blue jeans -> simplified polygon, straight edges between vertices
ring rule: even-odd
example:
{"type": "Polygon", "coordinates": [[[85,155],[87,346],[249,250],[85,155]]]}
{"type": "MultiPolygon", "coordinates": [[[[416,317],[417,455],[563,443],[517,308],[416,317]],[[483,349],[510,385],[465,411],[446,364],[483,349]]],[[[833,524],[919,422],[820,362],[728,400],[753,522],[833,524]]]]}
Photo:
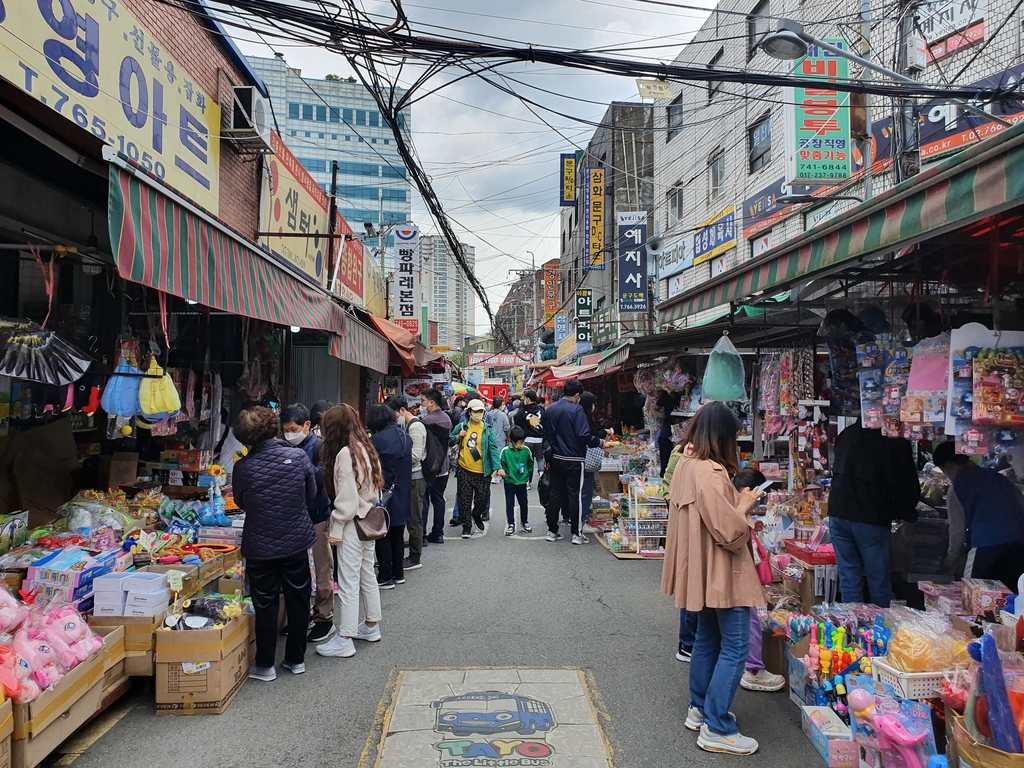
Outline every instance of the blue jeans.
{"type": "Polygon", "coordinates": [[[584,472],[583,487],[581,493],[581,497],[583,509],[583,522],[589,521],[591,514],[591,510],[595,487],[595,477],[594,473],[588,472],[584,472]]]}
{"type": "Polygon", "coordinates": [[[870,602],[884,608],[889,608],[892,597],[890,574],[890,546],[891,530],[889,525],[882,526],[830,517],[829,522],[832,542],[837,558],[839,582],[843,603],[865,603],[863,583],[866,577],[870,602]]]}
{"type": "Polygon", "coordinates": [[[423,503],[423,520],[424,532],[429,531],[429,535],[436,537],[443,537],[445,508],[445,493],[450,474],[437,476],[428,484],[426,494],[423,503]],[[433,506],[433,522],[432,527],[428,528],[428,516],[431,505],[433,506]]]}
{"type": "Polygon", "coordinates": [[[688,651],[692,651],[695,641],[698,619],[698,613],[688,611],[684,609],[680,611],[680,620],[679,641],[680,645],[688,651]]]}
{"type": "Polygon", "coordinates": [[[704,714],[707,727],[713,733],[726,736],[738,733],[736,722],[729,709],[742,679],[749,650],[751,622],[749,606],[721,609],[704,608],[698,615],[698,623],[690,670],[690,704],[704,714]]]}

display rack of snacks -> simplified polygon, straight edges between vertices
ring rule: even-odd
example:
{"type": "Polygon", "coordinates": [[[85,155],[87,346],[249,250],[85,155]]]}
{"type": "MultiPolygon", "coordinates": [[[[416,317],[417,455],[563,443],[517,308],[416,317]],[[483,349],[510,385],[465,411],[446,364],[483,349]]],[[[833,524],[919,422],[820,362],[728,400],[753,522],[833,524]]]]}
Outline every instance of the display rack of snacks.
{"type": "Polygon", "coordinates": [[[631,482],[628,491],[628,516],[619,518],[619,527],[622,533],[629,538],[633,550],[642,557],[654,559],[664,559],[668,520],[668,503],[662,496],[660,483],[643,482],[631,482]]]}

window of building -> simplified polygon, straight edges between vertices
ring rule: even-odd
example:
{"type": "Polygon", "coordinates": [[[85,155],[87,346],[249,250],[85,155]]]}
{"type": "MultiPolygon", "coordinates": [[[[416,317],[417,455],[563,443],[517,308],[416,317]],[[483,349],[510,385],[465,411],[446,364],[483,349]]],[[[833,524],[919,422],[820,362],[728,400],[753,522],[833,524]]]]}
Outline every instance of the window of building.
{"type": "Polygon", "coordinates": [[[291,130],[290,133],[290,135],[294,137],[297,136],[297,131],[295,130],[291,130]]]}
{"type": "Polygon", "coordinates": [[[290,119],[299,119],[300,113],[300,105],[297,103],[289,103],[288,108],[288,115],[290,119]]]}
{"type": "Polygon", "coordinates": [[[361,126],[365,126],[367,123],[367,112],[364,110],[356,110],[356,125],[361,126]]]}
{"type": "Polygon", "coordinates": [[[307,132],[304,132],[304,136],[307,138],[311,137],[310,136],[310,132],[309,131],[305,131],[307,132]]]}
{"type": "Polygon", "coordinates": [[[313,120],[313,105],[304,104],[302,107],[302,120],[313,120]]]}
{"type": "Polygon", "coordinates": [[[335,141],[338,139],[338,135],[336,134],[332,134],[331,137],[331,139],[335,141]]]}
{"type": "Polygon", "coordinates": [[[668,128],[666,141],[670,141],[681,132],[683,121],[683,112],[682,93],[675,97],[666,108],[668,128]]]}
{"type": "Polygon", "coordinates": [[[762,0],[755,7],[750,16],[747,17],[748,54],[748,60],[753,58],[759,44],[770,31],[770,0],[762,0]]]}
{"type": "Polygon", "coordinates": [[[390,141],[389,139],[384,139],[384,143],[385,145],[389,145],[390,141]]]}
{"type": "Polygon", "coordinates": [[[341,118],[340,111],[337,107],[331,107],[329,111],[330,115],[330,122],[335,123],[339,123],[341,118]]]}
{"type": "Polygon", "coordinates": [[[767,115],[748,129],[749,159],[749,172],[753,173],[768,165],[771,161],[771,122],[770,115],[767,115]]]}
{"type": "Polygon", "coordinates": [[[724,192],[726,167],[725,158],[725,152],[721,149],[717,149],[709,155],[708,162],[709,186],[709,200],[717,199],[724,192]]]}
{"type": "Polygon", "coordinates": [[[362,143],[364,142],[364,138],[360,136],[359,138],[358,136],[358,140],[361,144],[362,143]]]}
{"type": "Polygon", "coordinates": [[[347,124],[351,125],[353,121],[353,109],[343,109],[343,121],[347,124]]]}
{"type": "MultiPolygon", "coordinates": [[[[707,86],[708,92],[708,103],[710,104],[718,93],[722,90],[723,82],[709,81],[707,86]]],[[[724,48],[721,48],[709,62],[707,68],[712,70],[718,68],[724,56],[724,48]]]]}
{"type": "Polygon", "coordinates": [[[345,138],[346,141],[351,141],[351,136],[346,135],[345,138]]]}
{"type": "Polygon", "coordinates": [[[316,105],[316,121],[321,122],[327,122],[327,109],[326,105],[316,105]]]}
{"type": "Polygon", "coordinates": [[[323,139],[325,138],[325,134],[323,133],[319,133],[318,136],[318,138],[323,139]]]}
{"type": "Polygon", "coordinates": [[[372,111],[369,114],[369,125],[372,127],[379,127],[379,113],[372,111]]]}
{"type": "Polygon", "coordinates": [[[372,144],[376,144],[377,142],[377,138],[371,138],[371,142],[372,144]]]}
{"type": "Polygon", "coordinates": [[[683,189],[678,186],[669,193],[667,198],[668,218],[668,225],[671,227],[683,219],[683,189]]]}

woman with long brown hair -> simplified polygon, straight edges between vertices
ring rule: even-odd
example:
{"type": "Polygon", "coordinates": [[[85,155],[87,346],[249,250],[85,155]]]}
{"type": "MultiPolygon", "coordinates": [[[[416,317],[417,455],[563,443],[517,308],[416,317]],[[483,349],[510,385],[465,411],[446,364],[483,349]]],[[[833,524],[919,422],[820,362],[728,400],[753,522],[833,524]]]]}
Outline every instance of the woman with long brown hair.
{"type": "Polygon", "coordinates": [[[319,655],[337,657],[351,657],[356,653],[353,638],[375,643],[381,639],[379,624],[381,617],[380,597],[374,570],[374,542],[359,540],[355,520],[364,517],[379,502],[383,481],[379,458],[356,411],[345,403],[324,412],[321,422],[322,444],[321,455],[328,494],[334,501],[328,536],[329,544],[336,549],[339,575],[339,593],[341,605],[337,635],[315,649],[319,655]],[[361,601],[365,612],[363,623],[358,622],[361,601]]]}
{"type": "Polygon", "coordinates": [[[764,605],[763,591],[755,569],[750,544],[753,522],[750,517],[759,494],[749,489],[737,491],[730,478],[738,472],[738,420],[724,403],[711,403],[701,408],[691,421],[687,443],[673,473],[669,492],[670,510],[661,591],[674,596],[676,607],[698,614],[697,630],[691,658],[689,704],[685,727],[700,732],[697,745],[707,751],[746,755],[756,752],[759,743],[740,734],[729,708],[743,676],[750,643],[750,608],[764,605]]]}

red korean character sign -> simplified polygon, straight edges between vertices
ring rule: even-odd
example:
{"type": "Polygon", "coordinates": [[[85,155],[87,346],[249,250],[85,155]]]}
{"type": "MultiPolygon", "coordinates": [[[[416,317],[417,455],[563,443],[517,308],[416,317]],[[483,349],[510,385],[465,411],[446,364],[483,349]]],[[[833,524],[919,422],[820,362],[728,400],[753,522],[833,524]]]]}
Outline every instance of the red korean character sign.
{"type": "MultiPolygon", "coordinates": [[[[852,171],[852,152],[850,118],[850,94],[828,87],[829,83],[846,82],[849,78],[849,60],[810,45],[808,55],[796,63],[793,74],[798,78],[816,81],[812,87],[790,89],[787,128],[787,178],[790,183],[815,184],[833,184],[848,179],[852,171]]],[[[842,40],[827,40],[830,44],[844,49],[849,44],[842,40]]]]}

